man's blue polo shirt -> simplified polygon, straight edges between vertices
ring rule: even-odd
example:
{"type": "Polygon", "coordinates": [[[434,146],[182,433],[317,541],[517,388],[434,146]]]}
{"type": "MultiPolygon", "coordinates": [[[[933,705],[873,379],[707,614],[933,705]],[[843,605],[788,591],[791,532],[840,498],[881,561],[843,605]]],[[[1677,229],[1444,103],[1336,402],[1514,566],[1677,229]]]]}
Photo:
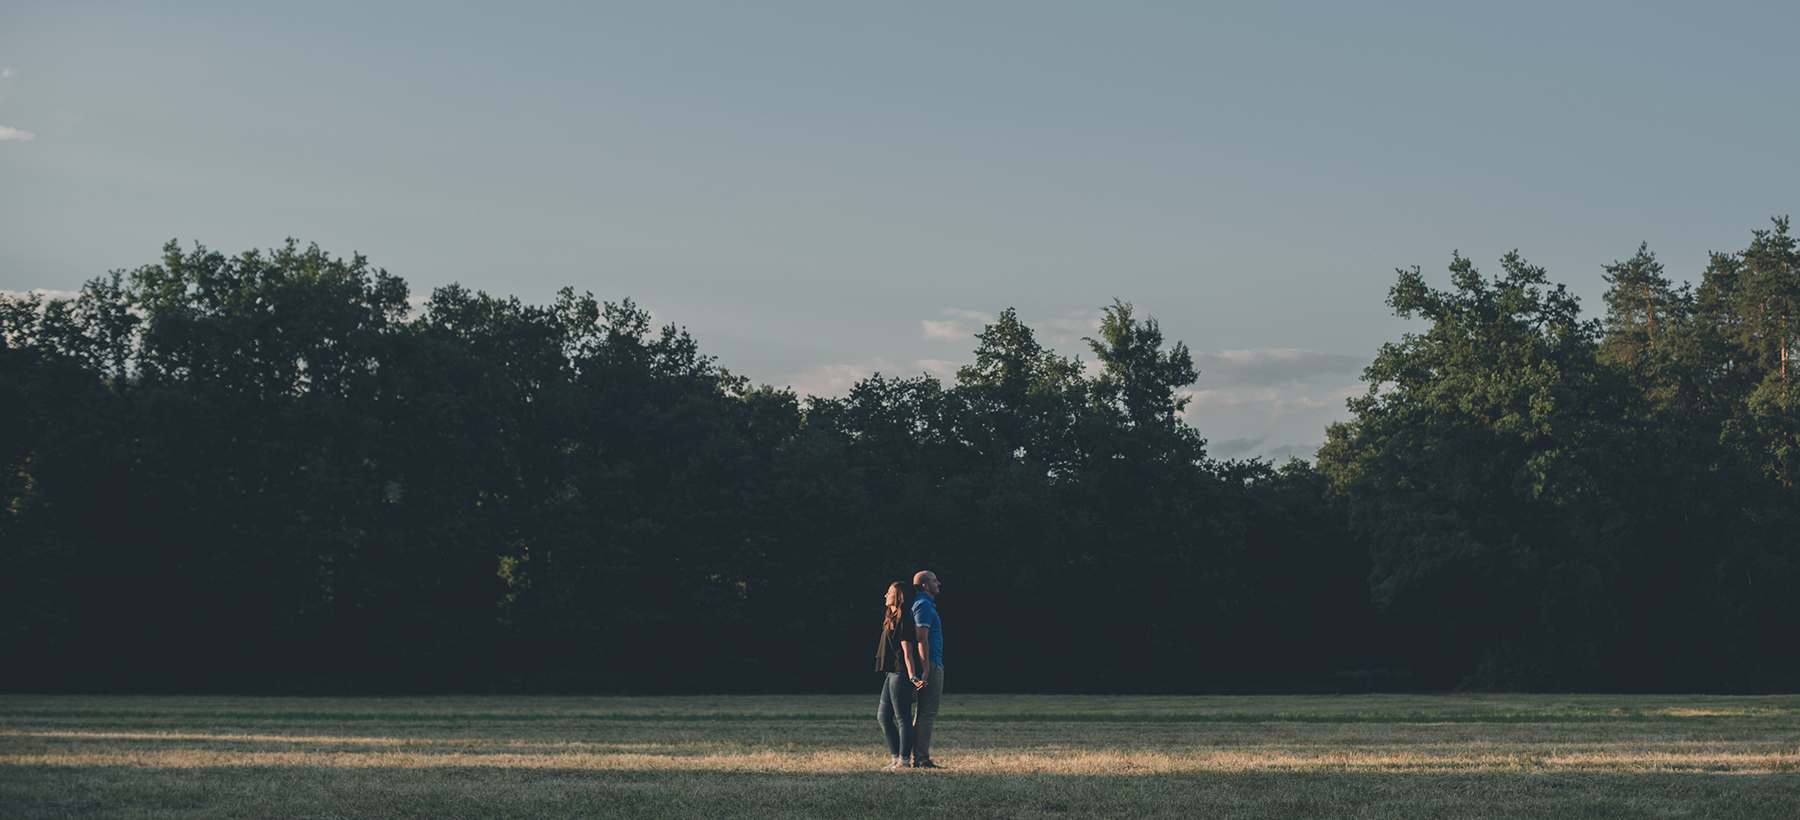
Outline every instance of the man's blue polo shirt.
{"type": "Polygon", "coordinates": [[[942,649],[943,643],[941,623],[933,598],[928,593],[918,592],[912,605],[913,618],[917,626],[930,628],[928,659],[942,668],[942,649]]]}

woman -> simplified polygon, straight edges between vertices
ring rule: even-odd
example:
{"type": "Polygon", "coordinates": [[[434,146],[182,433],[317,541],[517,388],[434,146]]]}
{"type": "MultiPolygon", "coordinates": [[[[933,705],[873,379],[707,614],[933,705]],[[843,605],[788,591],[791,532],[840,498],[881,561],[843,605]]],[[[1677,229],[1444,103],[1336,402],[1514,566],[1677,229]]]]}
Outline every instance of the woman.
{"type": "Polygon", "coordinates": [[[912,584],[896,580],[888,587],[884,599],[886,610],[881,637],[877,652],[877,671],[885,673],[878,711],[878,721],[885,735],[892,762],[884,769],[895,770],[908,767],[914,741],[914,731],[912,715],[915,685],[925,667],[916,642],[915,625],[911,612],[912,584]]]}

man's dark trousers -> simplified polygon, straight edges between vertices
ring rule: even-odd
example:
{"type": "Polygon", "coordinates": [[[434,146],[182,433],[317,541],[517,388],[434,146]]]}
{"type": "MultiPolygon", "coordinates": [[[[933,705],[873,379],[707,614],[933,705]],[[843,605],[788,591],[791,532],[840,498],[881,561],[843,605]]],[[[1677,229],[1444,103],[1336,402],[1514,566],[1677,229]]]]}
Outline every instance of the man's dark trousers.
{"type": "Polygon", "coordinates": [[[928,661],[929,670],[926,676],[927,685],[918,691],[915,698],[916,714],[914,725],[913,762],[920,762],[930,760],[930,748],[933,726],[938,713],[944,684],[943,667],[937,663],[928,661]]]}

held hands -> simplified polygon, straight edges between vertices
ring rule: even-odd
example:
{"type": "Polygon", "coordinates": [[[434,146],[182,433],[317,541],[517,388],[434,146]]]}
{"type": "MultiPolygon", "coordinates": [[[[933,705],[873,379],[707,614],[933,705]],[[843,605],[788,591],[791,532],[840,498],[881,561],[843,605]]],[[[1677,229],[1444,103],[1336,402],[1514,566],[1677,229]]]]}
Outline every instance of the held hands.
{"type": "Polygon", "coordinates": [[[929,683],[923,679],[913,679],[913,684],[916,691],[922,691],[929,683]]]}

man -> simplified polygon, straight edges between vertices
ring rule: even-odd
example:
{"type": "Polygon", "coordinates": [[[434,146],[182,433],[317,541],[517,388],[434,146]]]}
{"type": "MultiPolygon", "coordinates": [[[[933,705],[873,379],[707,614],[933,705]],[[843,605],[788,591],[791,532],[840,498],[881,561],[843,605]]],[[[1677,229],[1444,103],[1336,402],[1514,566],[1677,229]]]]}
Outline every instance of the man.
{"type": "Polygon", "coordinates": [[[932,571],[919,571],[912,580],[917,590],[912,606],[917,635],[917,643],[926,659],[924,676],[913,680],[917,691],[915,698],[916,711],[914,722],[915,734],[912,768],[941,769],[929,756],[933,725],[938,714],[943,687],[942,647],[943,643],[941,623],[935,605],[935,597],[942,585],[932,571]]]}

